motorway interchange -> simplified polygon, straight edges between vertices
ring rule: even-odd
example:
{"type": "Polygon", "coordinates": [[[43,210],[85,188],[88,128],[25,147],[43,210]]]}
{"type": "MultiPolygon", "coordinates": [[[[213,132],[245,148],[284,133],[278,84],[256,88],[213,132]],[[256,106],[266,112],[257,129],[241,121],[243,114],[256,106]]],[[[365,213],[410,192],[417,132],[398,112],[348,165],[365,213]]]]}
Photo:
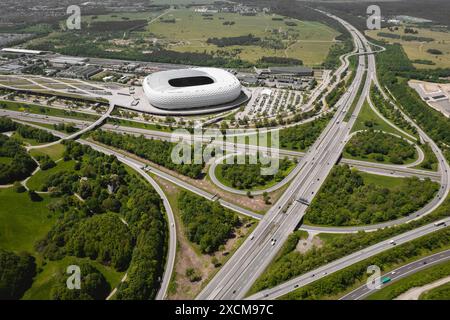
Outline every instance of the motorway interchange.
{"type": "MultiPolygon", "coordinates": [[[[166,269],[157,299],[165,298],[175,262],[176,244],[176,234],[175,221],[170,204],[160,187],[148,174],[149,172],[212,201],[218,200],[222,205],[237,212],[259,220],[259,224],[253,232],[202,291],[196,299],[243,299],[252,285],[263,272],[279,251],[289,235],[298,228],[312,232],[326,232],[345,233],[361,231],[369,231],[397,224],[405,223],[429,213],[442,204],[449,192],[449,167],[440,149],[404,112],[402,115],[416,128],[422,142],[428,142],[439,161],[439,173],[433,173],[410,168],[376,164],[352,160],[344,160],[353,167],[373,173],[402,177],[411,176],[427,177],[440,182],[441,187],[433,201],[411,216],[378,225],[342,228],[334,228],[302,226],[301,222],[308,206],[320,189],[334,165],[339,161],[345,145],[364,102],[369,96],[369,92],[372,84],[377,85],[385,97],[389,99],[377,80],[374,47],[357,29],[338,17],[322,12],[341,23],[352,35],[355,46],[354,52],[342,56],[342,66],[335,71],[336,85],[349,65],[349,59],[353,54],[358,60],[356,74],[348,90],[336,104],[334,115],[325,129],[317,140],[306,153],[280,151],[280,155],[287,155],[299,159],[297,167],[293,170],[285,184],[290,183],[282,195],[264,216],[252,212],[222,199],[217,199],[216,195],[195,187],[177,178],[135,159],[131,159],[118,152],[82,139],[78,141],[104,153],[115,155],[118,159],[140,173],[156,190],[163,200],[169,222],[170,239],[166,269]]],[[[433,223],[397,236],[332,262],[270,289],[265,290],[249,297],[251,299],[275,299],[325,276],[391,248],[393,240],[397,244],[402,244],[440,229],[433,223]]],[[[87,125],[85,121],[72,121],[83,129],[70,136],[48,129],[63,139],[75,139],[87,132],[100,126],[104,129],[135,134],[143,134],[151,138],[169,139],[168,133],[104,124],[105,120],[110,117],[115,103],[110,103],[109,109],[96,121],[87,125]]],[[[62,118],[27,114],[2,109],[0,115],[7,115],[18,121],[31,120],[35,122],[59,123],[62,118]]],[[[324,89],[330,91],[333,87],[328,81],[320,85],[306,104],[305,110],[312,108],[314,101],[324,89]]],[[[360,288],[353,293],[343,298],[359,299],[367,295],[366,289],[360,288]]],[[[288,92],[283,99],[299,101],[288,92]]],[[[448,225],[450,219],[443,221],[448,225]]]]}

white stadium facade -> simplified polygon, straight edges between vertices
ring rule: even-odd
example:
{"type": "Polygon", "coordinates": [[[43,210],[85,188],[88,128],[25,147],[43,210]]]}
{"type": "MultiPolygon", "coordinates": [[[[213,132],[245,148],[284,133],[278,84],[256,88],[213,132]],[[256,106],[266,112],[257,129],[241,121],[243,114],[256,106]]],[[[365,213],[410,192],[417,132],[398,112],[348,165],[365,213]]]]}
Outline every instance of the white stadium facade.
{"type": "Polygon", "coordinates": [[[152,113],[171,115],[183,115],[202,114],[219,112],[238,107],[247,102],[250,98],[251,94],[243,87],[238,79],[231,73],[222,69],[214,68],[191,68],[189,69],[181,69],[158,72],[152,74],[146,77],[143,82],[142,88],[149,105],[143,110],[141,104],[139,109],[152,113]]]}

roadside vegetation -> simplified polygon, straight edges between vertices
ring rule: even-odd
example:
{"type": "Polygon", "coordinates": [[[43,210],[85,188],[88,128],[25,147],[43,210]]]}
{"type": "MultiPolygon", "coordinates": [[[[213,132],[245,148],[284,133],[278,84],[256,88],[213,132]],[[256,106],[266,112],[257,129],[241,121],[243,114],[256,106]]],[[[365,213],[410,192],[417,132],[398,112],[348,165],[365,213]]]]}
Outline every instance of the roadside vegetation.
{"type": "Polygon", "coordinates": [[[213,253],[218,250],[221,245],[225,244],[226,240],[232,237],[234,229],[239,225],[240,221],[238,217],[232,212],[222,206],[217,202],[211,202],[203,198],[188,192],[182,191],[178,198],[178,208],[180,208],[181,216],[184,225],[187,230],[186,234],[189,240],[198,245],[202,253],[213,253]]]}
{"type": "Polygon", "coordinates": [[[152,139],[148,139],[143,136],[136,137],[136,136],[125,134],[121,134],[99,130],[91,133],[91,138],[101,143],[135,154],[135,155],[182,174],[195,179],[201,177],[203,166],[202,164],[175,164],[170,157],[175,144],[170,142],[152,139]]]}
{"type": "Polygon", "coordinates": [[[43,114],[49,116],[77,119],[96,121],[99,117],[95,115],[80,112],[70,111],[54,108],[41,106],[33,104],[19,102],[7,101],[0,101],[0,109],[10,110],[14,111],[27,112],[34,114],[43,114]]]}
{"type": "Polygon", "coordinates": [[[420,145],[420,146],[424,152],[425,156],[425,157],[424,161],[416,168],[434,171],[438,171],[438,160],[436,156],[432,150],[429,144],[424,144],[420,145]]]}
{"type": "Polygon", "coordinates": [[[403,244],[346,268],[336,272],[312,283],[296,290],[280,298],[290,300],[304,300],[335,299],[340,297],[361,285],[364,284],[367,278],[367,268],[371,265],[377,265],[385,272],[393,269],[412,261],[433,253],[441,251],[449,248],[450,229],[447,228],[414,240],[405,244],[403,244]]]}
{"type": "Polygon", "coordinates": [[[268,165],[262,165],[259,159],[257,164],[250,164],[248,155],[245,160],[245,164],[238,164],[238,157],[235,155],[233,163],[235,164],[219,164],[216,169],[216,176],[220,182],[227,186],[241,190],[245,190],[264,189],[276,184],[284,179],[294,167],[295,163],[287,158],[281,159],[279,161],[279,167],[275,175],[261,175],[262,168],[268,165]]]}
{"type": "Polygon", "coordinates": [[[316,120],[300,125],[295,126],[280,130],[279,134],[280,138],[280,147],[284,149],[304,151],[311,146],[315,142],[327,125],[332,116],[333,115],[328,115],[319,118],[316,120]]]}
{"type": "Polygon", "coordinates": [[[435,281],[446,277],[450,275],[450,262],[447,261],[436,265],[431,266],[425,269],[404,278],[398,280],[388,285],[368,296],[365,300],[391,300],[406,292],[410,289],[416,287],[420,287],[426,285],[435,281]]]}
{"type": "Polygon", "coordinates": [[[450,283],[446,283],[446,284],[440,286],[422,294],[419,298],[419,300],[449,300],[450,298],[450,283]]]}
{"type": "Polygon", "coordinates": [[[372,101],[375,106],[385,118],[390,120],[398,127],[413,135],[417,135],[417,129],[411,125],[408,121],[404,119],[400,111],[392,106],[382,95],[376,86],[372,86],[370,93],[370,96],[372,101]]]}
{"type": "Polygon", "coordinates": [[[376,55],[379,78],[382,85],[387,87],[397,102],[409,116],[417,122],[443,150],[448,160],[450,159],[450,154],[448,146],[450,145],[450,121],[439,112],[429,107],[419,96],[415,90],[409,87],[407,83],[409,79],[425,80],[430,81],[439,82],[441,77],[448,77],[450,74],[450,69],[420,70],[415,69],[402,48],[398,43],[391,45],[385,45],[387,50],[377,55],[376,55]]]}
{"type": "Polygon", "coordinates": [[[416,159],[416,150],[414,146],[403,139],[383,132],[368,130],[370,131],[359,132],[354,135],[345,147],[344,154],[347,158],[349,156],[352,158],[362,160],[367,160],[390,163],[399,165],[411,162],[416,159]]]}
{"type": "Polygon", "coordinates": [[[417,178],[392,178],[392,187],[382,186],[372,182],[367,183],[362,175],[357,170],[351,170],[347,165],[335,167],[330,174],[325,183],[309,207],[305,216],[305,222],[320,225],[347,226],[378,223],[392,220],[406,216],[420,209],[432,199],[439,188],[438,184],[429,180],[422,181],[417,178]],[[402,182],[397,185],[394,181],[402,182]]]}
{"type": "Polygon", "coordinates": [[[345,41],[332,45],[327,56],[327,57],[324,62],[323,65],[326,69],[337,69],[340,65],[341,63],[340,58],[343,54],[350,53],[353,49],[353,43],[351,39],[346,39],[345,41]]]}
{"type": "MultiPolygon", "coordinates": [[[[335,235],[319,234],[322,239],[329,238],[330,241],[324,241],[324,245],[320,248],[315,248],[304,253],[299,252],[293,242],[288,240],[281,251],[282,253],[271,263],[262,276],[258,279],[250,290],[250,294],[272,287],[305,273],[325,264],[394,236],[450,216],[450,198],[449,196],[441,206],[428,215],[407,224],[403,224],[371,232],[361,232],[354,234],[335,235]]],[[[348,272],[344,270],[317,281],[310,285],[293,292],[285,298],[300,299],[317,299],[329,297],[333,298],[349,289],[365,279],[368,265],[376,264],[383,268],[381,263],[376,259],[355,267],[348,272]]],[[[441,246],[449,245],[448,240],[449,228],[431,235],[430,247],[428,247],[428,240],[420,238],[403,246],[414,252],[430,252],[435,244],[441,246]],[[422,250],[416,241],[420,241],[423,248],[422,250]]],[[[389,256],[395,258],[397,253],[389,252],[389,256]]],[[[294,234],[289,237],[298,237],[294,234]]]]}

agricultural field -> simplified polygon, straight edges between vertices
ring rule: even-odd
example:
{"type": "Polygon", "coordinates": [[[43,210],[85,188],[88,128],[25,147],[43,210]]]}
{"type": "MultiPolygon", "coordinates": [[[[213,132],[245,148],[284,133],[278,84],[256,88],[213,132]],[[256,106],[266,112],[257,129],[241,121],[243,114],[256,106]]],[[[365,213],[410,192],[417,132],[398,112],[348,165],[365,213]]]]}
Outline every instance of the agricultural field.
{"type": "Polygon", "coordinates": [[[443,68],[450,67],[450,32],[442,30],[434,30],[426,28],[412,28],[419,32],[410,36],[429,38],[434,40],[432,41],[406,41],[402,39],[393,38],[385,36],[380,36],[380,33],[392,34],[392,37],[399,36],[401,37],[410,35],[404,32],[406,27],[399,27],[398,30],[394,30],[392,31],[386,28],[379,30],[366,31],[366,34],[374,39],[381,40],[391,43],[400,43],[404,49],[409,58],[414,64],[415,68],[423,68],[427,69],[432,68],[443,68]],[[442,54],[434,54],[427,52],[431,49],[441,50],[442,54]]]}
{"type": "Polygon", "coordinates": [[[188,10],[176,10],[168,13],[161,19],[149,25],[148,30],[158,41],[166,44],[172,50],[183,52],[210,52],[218,50],[224,50],[231,53],[237,52],[241,59],[252,62],[256,62],[263,56],[276,56],[300,59],[307,65],[316,65],[322,63],[335,39],[340,33],[318,22],[305,22],[297,20],[284,18],[275,15],[259,14],[255,16],[243,16],[231,13],[220,13],[214,14],[210,17],[205,17],[201,14],[188,10]],[[242,45],[222,47],[207,43],[208,38],[224,38],[250,35],[262,38],[267,38],[282,42],[283,47],[279,49],[265,48],[255,45],[242,45]],[[297,25],[287,26],[285,21],[293,22],[297,25]],[[228,22],[235,24],[223,25],[228,22]],[[173,23],[166,22],[175,19],[173,23]]]}
{"type": "Polygon", "coordinates": [[[212,65],[220,67],[246,67],[259,62],[262,57],[277,57],[299,59],[306,65],[313,66],[321,64],[325,59],[339,32],[319,22],[301,21],[270,14],[259,13],[253,17],[234,13],[213,13],[203,14],[190,9],[172,9],[133,13],[116,13],[105,15],[88,16],[83,19],[82,36],[81,41],[78,34],[57,30],[44,37],[27,42],[26,47],[30,49],[44,49],[65,54],[109,58],[113,58],[198,65],[212,65]],[[213,38],[232,41],[223,46],[213,42],[213,38]],[[254,39],[246,44],[235,37],[247,37],[251,35],[254,39]],[[170,56],[166,55],[169,50],[170,56]]]}

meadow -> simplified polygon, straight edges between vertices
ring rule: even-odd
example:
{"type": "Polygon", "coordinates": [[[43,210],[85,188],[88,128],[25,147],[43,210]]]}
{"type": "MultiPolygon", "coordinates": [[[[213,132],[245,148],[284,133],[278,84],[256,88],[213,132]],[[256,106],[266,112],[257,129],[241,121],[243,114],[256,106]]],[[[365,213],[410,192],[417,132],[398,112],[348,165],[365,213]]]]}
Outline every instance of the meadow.
{"type": "Polygon", "coordinates": [[[184,9],[169,12],[162,18],[149,25],[147,30],[160,41],[168,45],[171,50],[183,52],[211,52],[219,50],[226,50],[231,54],[237,51],[240,58],[254,63],[264,56],[274,56],[301,59],[305,65],[316,65],[322,63],[335,39],[340,33],[321,23],[284,18],[277,15],[259,13],[255,16],[245,16],[233,13],[217,13],[207,17],[193,11],[184,9]],[[244,36],[250,34],[256,37],[276,39],[281,40],[286,47],[279,50],[252,45],[248,46],[232,46],[220,48],[215,45],[206,43],[209,38],[215,38],[244,36]],[[285,21],[293,22],[297,25],[287,26],[285,21]],[[225,22],[234,22],[234,24],[224,25],[225,22]],[[173,24],[166,21],[176,19],[173,24]]]}
{"type": "Polygon", "coordinates": [[[392,31],[386,28],[379,30],[374,30],[366,32],[367,35],[375,39],[387,41],[389,43],[400,43],[404,49],[408,57],[411,61],[424,60],[428,60],[435,64],[430,65],[418,63],[414,63],[415,68],[423,68],[427,69],[432,68],[445,68],[450,67],[450,32],[441,30],[434,30],[427,28],[418,28],[414,27],[413,29],[418,31],[418,33],[412,36],[431,38],[435,40],[430,42],[410,41],[406,41],[402,39],[395,39],[386,37],[382,37],[378,35],[379,32],[402,36],[409,35],[404,33],[404,27],[399,27],[398,30],[392,31]],[[435,49],[439,50],[444,54],[440,55],[435,55],[426,51],[430,49],[435,49]]]}

